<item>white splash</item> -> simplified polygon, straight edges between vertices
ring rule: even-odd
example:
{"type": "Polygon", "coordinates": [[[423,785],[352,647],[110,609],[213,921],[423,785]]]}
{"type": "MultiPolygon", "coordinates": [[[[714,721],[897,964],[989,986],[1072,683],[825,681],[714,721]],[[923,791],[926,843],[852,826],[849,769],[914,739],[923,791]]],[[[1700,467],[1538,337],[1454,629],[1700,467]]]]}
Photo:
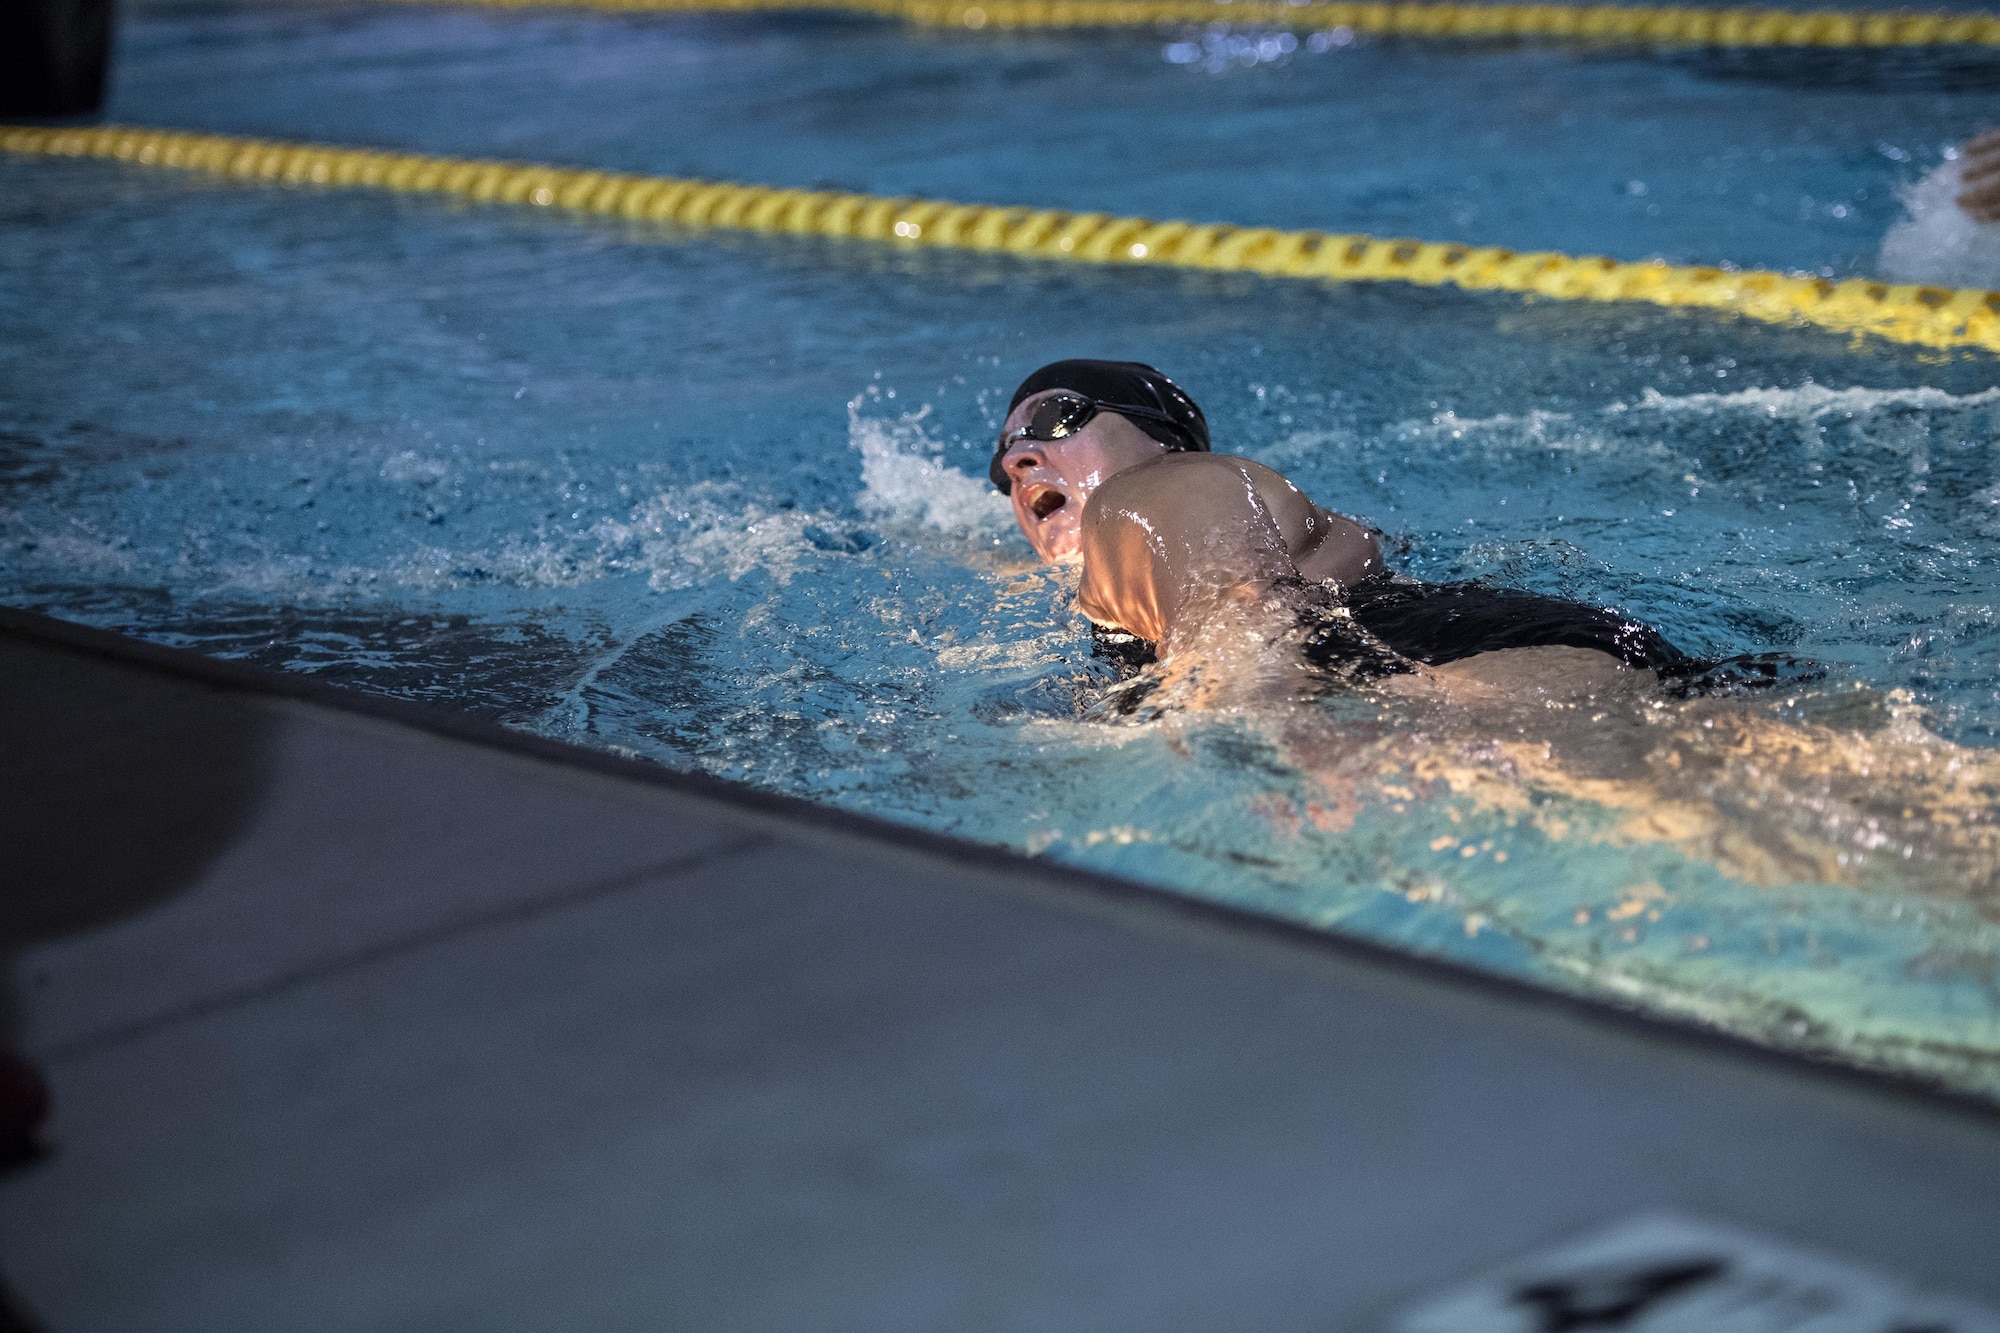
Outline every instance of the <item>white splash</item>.
{"type": "Polygon", "coordinates": [[[1477,442],[1482,449],[1519,449],[1581,455],[1605,455],[1632,449],[1632,442],[1608,434],[1593,419],[1607,412],[1579,413],[1534,408],[1520,414],[1504,413],[1481,417],[1461,417],[1449,410],[1396,423],[1381,431],[1382,441],[1395,443],[1408,450],[1434,450],[1448,456],[1462,452],[1467,441],[1477,442]]]}
{"type": "Polygon", "coordinates": [[[734,581],[761,569],[783,585],[797,575],[817,553],[806,534],[806,529],[829,519],[822,513],[801,509],[770,508],[742,501],[731,488],[710,481],[659,495],[636,509],[627,525],[601,525],[606,537],[621,537],[636,541],[653,590],[683,590],[722,576],[734,581]]]}
{"type": "Polygon", "coordinates": [[[1961,186],[1962,159],[1948,160],[1915,184],[1898,190],[1906,216],[1891,227],[1882,241],[1877,264],[1879,275],[1892,281],[1951,287],[2000,288],[2000,224],[1980,224],[1957,207],[1956,198],[1961,186]]]}
{"type": "Polygon", "coordinates": [[[1011,640],[985,639],[941,646],[936,649],[937,662],[945,670],[965,672],[1024,672],[1039,669],[1061,660],[1061,654],[1073,644],[1076,634],[1069,626],[1063,625],[1044,634],[1011,640]]]}
{"type": "Polygon", "coordinates": [[[1614,404],[1607,412],[1644,411],[1689,411],[1744,410],[1760,412],[1770,417],[1806,419],[1827,415],[1864,416],[1881,409],[1905,407],[1936,411],[1973,409],[2000,401],[2000,389],[1989,389],[1964,396],[1929,387],[1889,389],[1832,388],[1812,382],[1789,388],[1755,388],[1723,393],[1668,395],[1646,388],[1637,404],[1614,404]]]}
{"type": "MultiPolygon", "coordinates": [[[[2000,388],[1959,395],[1931,387],[1891,388],[1835,388],[1808,382],[1791,388],[1755,388],[1725,392],[1667,394],[1647,387],[1636,402],[1615,401],[1593,411],[1576,413],[1536,409],[1520,414],[1501,414],[1485,417],[1460,417],[1449,411],[1397,423],[1383,430],[1382,437],[1414,446],[1451,446],[1462,439],[1531,445],[1574,452],[1605,452],[1627,446],[1593,426],[1593,419],[1616,418],[1644,412],[1707,414],[1738,412],[1809,422],[1831,415],[1862,419],[1887,409],[1916,409],[1929,412],[1969,411],[2000,404],[2000,388]]],[[[1352,442],[1345,433],[1315,431],[1294,434],[1261,452],[1265,462],[1321,456],[1331,447],[1352,442]]]]}
{"type": "Polygon", "coordinates": [[[489,583],[524,589],[580,586],[605,575],[609,561],[607,552],[594,544],[541,541],[512,538],[493,549],[465,551],[429,544],[385,561],[377,577],[397,586],[432,591],[489,583]]]}
{"type": "Polygon", "coordinates": [[[862,487],[856,502],[863,513],[878,519],[925,526],[954,535],[975,536],[1003,532],[1013,527],[1012,509],[987,480],[974,478],[940,461],[942,447],[923,427],[930,407],[889,420],[861,415],[862,398],[858,397],[848,404],[850,444],[862,457],[862,487]]]}
{"type": "MultiPolygon", "coordinates": [[[[389,559],[372,571],[320,571],[320,580],[350,586],[361,582],[432,591],[491,584],[523,589],[575,587],[635,570],[643,572],[654,591],[676,591],[723,578],[733,582],[757,571],[767,572],[780,584],[789,583],[819,555],[806,530],[830,519],[819,511],[767,506],[742,500],[734,487],[706,481],[688,487],[664,489],[638,502],[623,519],[606,517],[574,532],[510,537],[493,547],[466,550],[428,543],[389,559]]],[[[239,571],[231,577],[240,584],[248,575],[239,571]]]]}

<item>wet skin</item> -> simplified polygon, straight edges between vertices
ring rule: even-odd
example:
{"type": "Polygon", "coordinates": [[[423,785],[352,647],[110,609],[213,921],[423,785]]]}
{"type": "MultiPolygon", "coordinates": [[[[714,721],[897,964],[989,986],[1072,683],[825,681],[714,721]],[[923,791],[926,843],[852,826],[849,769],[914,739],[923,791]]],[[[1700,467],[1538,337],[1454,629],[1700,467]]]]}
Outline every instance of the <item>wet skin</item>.
{"type": "MultiPolygon", "coordinates": [[[[1360,524],[1320,508],[1280,474],[1252,460],[1223,455],[1172,452],[1116,412],[1100,411],[1076,433],[1060,441],[1019,440],[1003,455],[1015,518],[1032,546],[1049,563],[1083,563],[1079,608],[1096,623],[1134,633],[1169,652],[1175,628],[1207,593],[1256,597],[1283,577],[1351,584],[1382,569],[1379,544],[1360,524]]],[[[1024,400],[1008,416],[1003,432],[1024,426],[1042,400],[1062,390],[1050,390],[1024,400]]]]}

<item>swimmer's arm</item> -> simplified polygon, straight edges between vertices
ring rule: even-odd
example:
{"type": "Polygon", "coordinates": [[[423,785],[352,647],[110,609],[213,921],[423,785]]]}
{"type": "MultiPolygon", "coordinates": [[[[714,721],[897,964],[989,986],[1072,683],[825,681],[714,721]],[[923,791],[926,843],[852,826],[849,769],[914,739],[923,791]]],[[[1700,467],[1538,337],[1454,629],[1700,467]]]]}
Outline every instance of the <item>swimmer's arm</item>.
{"type": "Polygon", "coordinates": [[[1961,176],[1961,189],[1956,201],[1962,211],[1978,223],[2000,223],[2000,130],[1992,130],[1972,139],[1960,149],[1964,163],[1961,176]]]}

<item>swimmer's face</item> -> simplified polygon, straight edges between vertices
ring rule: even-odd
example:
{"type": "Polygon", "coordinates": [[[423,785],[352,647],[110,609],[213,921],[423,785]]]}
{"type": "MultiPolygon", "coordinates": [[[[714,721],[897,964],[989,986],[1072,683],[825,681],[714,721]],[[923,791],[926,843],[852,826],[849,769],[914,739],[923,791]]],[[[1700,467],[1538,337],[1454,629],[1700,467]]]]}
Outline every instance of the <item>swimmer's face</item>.
{"type": "MultiPolygon", "coordinates": [[[[1168,448],[1143,432],[1126,417],[1102,409],[1073,434],[1059,441],[1018,440],[1002,457],[1002,466],[1012,482],[1010,498],[1014,514],[1028,541],[1045,562],[1058,563],[1081,559],[1081,512],[1093,491],[1114,473],[1164,455],[1168,448]]],[[[1002,434],[1026,425],[1037,405],[1064,390],[1052,389],[1026,398],[1008,414],[1002,434]]]]}

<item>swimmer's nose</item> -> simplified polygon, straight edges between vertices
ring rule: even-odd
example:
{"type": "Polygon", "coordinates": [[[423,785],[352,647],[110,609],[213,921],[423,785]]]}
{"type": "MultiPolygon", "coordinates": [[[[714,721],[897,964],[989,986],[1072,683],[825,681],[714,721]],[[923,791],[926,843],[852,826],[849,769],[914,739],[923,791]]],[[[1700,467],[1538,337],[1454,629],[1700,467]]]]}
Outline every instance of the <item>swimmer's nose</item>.
{"type": "Polygon", "coordinates": [[[1038,451],[1031,448],[1024,449],[1018,448],[1009,454],[1003,462],[1003,467],[1008,471],[1018,475],[1041,466],[1043,461],[1038,451]]]}

